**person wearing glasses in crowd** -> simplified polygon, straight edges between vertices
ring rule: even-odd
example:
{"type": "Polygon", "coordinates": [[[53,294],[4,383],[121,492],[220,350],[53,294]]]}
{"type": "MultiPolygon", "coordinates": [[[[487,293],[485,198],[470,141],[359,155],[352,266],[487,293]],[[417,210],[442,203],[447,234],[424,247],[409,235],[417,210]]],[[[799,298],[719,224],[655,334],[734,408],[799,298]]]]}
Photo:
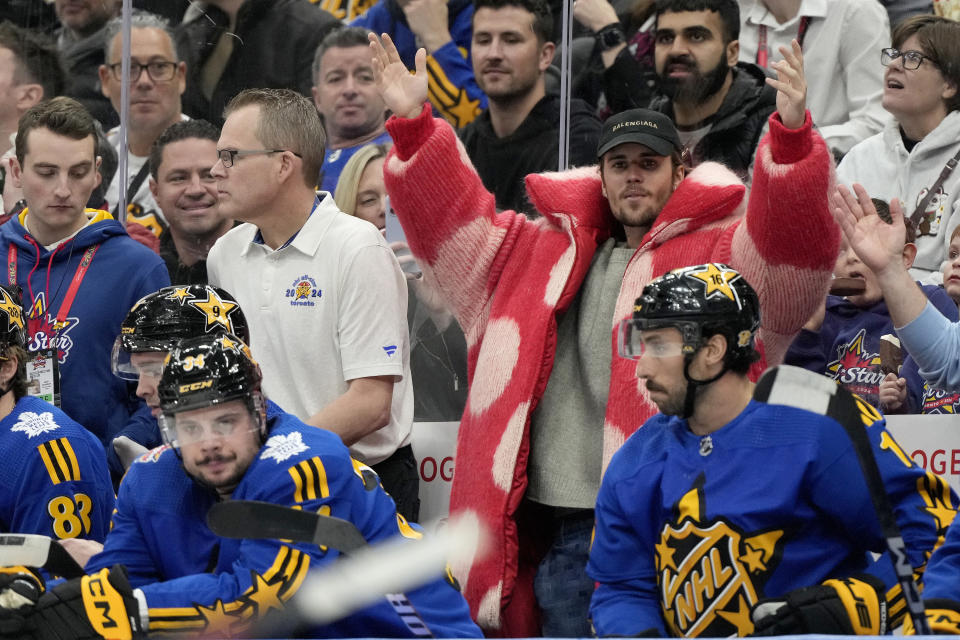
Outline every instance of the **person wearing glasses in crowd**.
{"type": "MultiPolygon", "coordinates": [[[[167,225],[160,208],[150,190],[148,158],[153,143],[168,126],[188,118],[181,113],[181,96],[185,90],[186,64],[181,61],[172,32],[164,19],[146,12],[134,12],[132,19],[128,136],[128,172],[126,184],[121,186],[122,176],[115,176],[107,191],[107,201],[114,216],[120,220],[117,209],[122,188],[126,196],[126,221],[139,223],[151,231],[158,238],[167,225]]],[[[106,62],[99,71],[102,90],[119,114],[121,108],[122,52],[120,19],[113,19],[107,26],[108,34],[105,55],[106,62]]],[[[108,132],[108,138],[120,154],[119,127],[108,132]]]]}
{"type": "Polygon", "coordinates": [[[342,213],[329,192],[313,190],[325,152],[325,137],[315,104],[295,91],[284,89],[249,89],[238,94],[228,105],[218,145],[219,159],[210,172],[217,182],[222,215],[243,222],[220,238],[206,257],[209,283],[231,292],[247,315],[255,358],[261,363],[267,380],[266,392],[281,406],[305,422],[336,432],[358,460],[374,468],[405,518],[416,521],[419,509],[417,468],[410,445],[413,411],[405,280],[396,258],[375,225],[342,213]]]}
{"type": "Polygon", "coordinates": [[[960,171],[951,170],[947,163],[960,157],[960,23],[932,15],[920,15],[907,19],[894,29],[891,47],[883,49],[878,56],[885,69],[882,104],[895,118],[883,131],[854,146],[838,167],[838,182],[846,185],[861,184],[870,196],[889,202],[896,198],[902,203],[905,215],[911,219],[916,229],[917,254],[911,272],[914,278],[930,284],[940,284],[940,268],[946,257],[952,231],[960,222],[960,171]]]}

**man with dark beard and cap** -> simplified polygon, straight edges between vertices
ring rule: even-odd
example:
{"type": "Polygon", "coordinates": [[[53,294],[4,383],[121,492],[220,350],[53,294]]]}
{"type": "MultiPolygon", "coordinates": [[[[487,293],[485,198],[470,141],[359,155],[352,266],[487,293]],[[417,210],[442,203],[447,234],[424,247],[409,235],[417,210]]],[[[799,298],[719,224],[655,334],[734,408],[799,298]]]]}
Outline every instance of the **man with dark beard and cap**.
{"type": "Polygon", "coordinates": [[[693,166],[705,161],[719,161],[743,178],[748,178],[755,151],[768,118],[776,107],[776,91],[766,84],[764,71],[754,64],[738,62],[740,22],[738,0],[658,0],[655,42],[655,63],[662,95],[651,103],[650,108],[666,114],[674,120],[682,143],[690,152],[693,166]]]}

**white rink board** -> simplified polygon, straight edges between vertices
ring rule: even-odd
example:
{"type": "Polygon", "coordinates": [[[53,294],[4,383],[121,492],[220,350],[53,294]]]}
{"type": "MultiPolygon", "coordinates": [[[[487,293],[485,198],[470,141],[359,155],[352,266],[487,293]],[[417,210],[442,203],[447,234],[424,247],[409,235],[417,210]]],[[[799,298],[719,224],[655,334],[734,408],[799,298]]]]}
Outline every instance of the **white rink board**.
{"type": "MultiPolygon", "coordinates": [[[[888,429],[904,450],[918,465],[947,479],[956,492],[960,493],[960,415],[896,415],[887,417],[888,429]]],[[[453,476],[458,422],[433,422],[429,423],[413,423],[412,446],[417,461],[420,480],[420,520],[425,523],[445,517],[448,513],[451,482],[453,476]]]]}

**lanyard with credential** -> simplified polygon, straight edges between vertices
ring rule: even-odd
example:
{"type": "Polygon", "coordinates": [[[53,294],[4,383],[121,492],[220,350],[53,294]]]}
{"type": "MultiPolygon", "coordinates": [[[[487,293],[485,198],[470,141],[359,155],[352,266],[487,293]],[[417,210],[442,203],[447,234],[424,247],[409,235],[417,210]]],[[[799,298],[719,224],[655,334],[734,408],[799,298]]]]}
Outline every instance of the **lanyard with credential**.
{"type": "MultiPolygon", "coordinates": [[[[100,245],[95,243],[86,249],[78,265],[66,294],[57,312],[55,329],[58,333],[68,315],[83,280],[100,245]]],[[[17,285],[17,263],[18,251],[16,245],[10,244],[8,251],[8,280],[11,285],[17,285]]],[[[36,309],[31,309],[28,315],[28,325],[30,336],[33,337],[40,327],[41,319],[36,313],[36,309]]],[[[35,301],[30,301],[31,306],[35,301]]]]}
{"type": "MultiPolygon", "coordinates": [[[[756,64],[766,69],[769,61],[769,55],[767,43],[767,26],[762,24],[758,26],[759,33],[758,40],[758,49],[756,59],[756,64]]],[[[802,50],[806,33],[811,19],[807,16],[803,16],[800,20],[797,37],[797,40],[802,50]]]]}

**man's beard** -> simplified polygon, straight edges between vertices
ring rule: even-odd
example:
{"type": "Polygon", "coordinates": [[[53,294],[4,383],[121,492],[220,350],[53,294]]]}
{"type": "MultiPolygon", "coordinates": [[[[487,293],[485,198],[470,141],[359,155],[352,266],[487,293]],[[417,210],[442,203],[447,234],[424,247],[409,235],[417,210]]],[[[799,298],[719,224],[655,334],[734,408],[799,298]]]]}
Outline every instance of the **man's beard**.
{"type": "Polygon", "coordinates": [[[721,89],[730,70],[727,60],[722,56],[715,67],[710,70],[705,74],[701,73],[696,62],[689,56],[676,56],[668,59],[664,67],[665,72],[660,79],[662,91],[676,103],[699,105],[704,103],[721,89]],[[685,64],[690,71],[690,75],[685,78],[673,78],[666,74],[666,70],[673,64],[685,64]]]}

